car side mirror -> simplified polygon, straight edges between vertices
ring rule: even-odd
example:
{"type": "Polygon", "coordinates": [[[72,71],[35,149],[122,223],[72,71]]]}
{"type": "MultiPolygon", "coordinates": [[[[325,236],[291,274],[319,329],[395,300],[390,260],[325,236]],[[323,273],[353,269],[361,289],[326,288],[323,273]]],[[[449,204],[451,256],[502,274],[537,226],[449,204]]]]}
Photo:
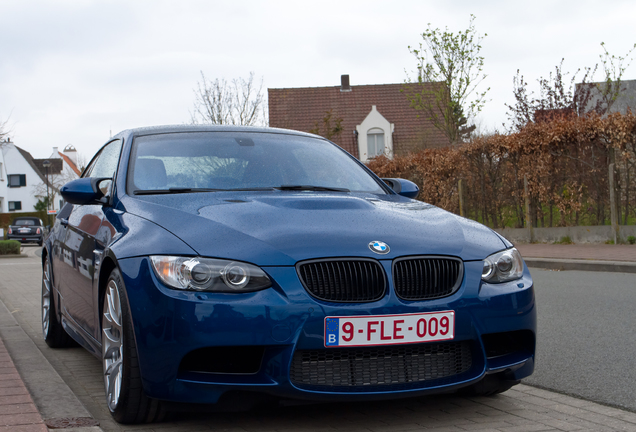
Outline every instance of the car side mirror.
{"type": "Polygon", "coordinates": [[[400,195],[409,198],[414,199],[418,196],[419,192],[419,187],[414,183],[408,180],[397,178],[383,178],[382,180],[395,192],[400,195]]]}
{"type": "Polygon", "coordinates": [[[104,195],[102,183],[108,181],[112,181],[112,178],[92,178],[88,177],[74,180],[64,185],[60,190],[60,192],[64,200],[72,204],[86,205],[87,204],[108,204],[108,198],[104,195]]]}

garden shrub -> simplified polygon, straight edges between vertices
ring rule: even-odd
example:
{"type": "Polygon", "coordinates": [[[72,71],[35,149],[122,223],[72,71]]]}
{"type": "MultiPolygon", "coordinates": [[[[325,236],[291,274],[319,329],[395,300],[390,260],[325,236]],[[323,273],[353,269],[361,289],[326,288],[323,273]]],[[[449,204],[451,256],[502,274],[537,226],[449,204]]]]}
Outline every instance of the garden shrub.
{"type": "Polygon", "coordinates": [[[464,215],[495,228],[514,227],[526,227],[525,187],[526,180],[530,204],[530,218],[533,226],[608,225],[610,216],[608,164],[614,163],[618,215],[620,224],[633,224],[636,217],[636,116],[629,112],[627,114],[615,113],[603,118],[595,114],[584,116],[552,116],[550,120],[527,124],[517,132],[476,137],[465,143],[458,143],[446,148],[432,148],[404,155],[396,155],[392,160],[382,155],[368,162],[368,167],[381,177],[401,177],[415,182],[421,189],[418,199],[459,214],[458,180],[463,180],[464,215]]]}
{"type": "Polygon", "coordinates": [[[20,254],[21,244],[19,241],[13,240],[0,240],[0,255],[16,254],[20,254]]]}

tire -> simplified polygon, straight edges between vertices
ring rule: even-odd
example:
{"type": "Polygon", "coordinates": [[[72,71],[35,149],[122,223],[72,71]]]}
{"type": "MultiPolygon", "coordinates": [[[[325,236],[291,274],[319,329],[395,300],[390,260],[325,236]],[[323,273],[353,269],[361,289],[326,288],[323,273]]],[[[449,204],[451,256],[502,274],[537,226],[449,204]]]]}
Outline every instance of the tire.
{"type": "Polygon", "coordinates": [[[43,265],[42,280],[41,311],[43,337],[48,346],[52,348],[59,348],[76,346],[77,344],[66,332],[58,318],[55,303],[55,296],[52,290],[50,261],[47,256],[43,265]]]}
{"type": "Polygon", "coordinates": [[[165,412],[160,401],[147,397],[144,392],[141,379],[133,327],[122,278],[118,269],[114,269],[109,277],[104,295],[102,318],[102,358],[107,405],[111,414],[116,421],[123,424],[146,423],[160,421],[165,417],[165,412]]]}

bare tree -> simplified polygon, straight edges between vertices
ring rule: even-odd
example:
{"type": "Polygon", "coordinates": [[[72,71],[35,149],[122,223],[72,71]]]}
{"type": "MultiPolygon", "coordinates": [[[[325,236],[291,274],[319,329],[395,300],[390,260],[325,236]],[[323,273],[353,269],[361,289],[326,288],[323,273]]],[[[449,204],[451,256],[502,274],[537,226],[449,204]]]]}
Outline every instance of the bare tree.
{"type": "Polygon", "coordinates": [[[8,137],[8,136],[10,132],[8,125],[8,119],[6,120],[0,120],[0,140],[3,140],[8,137]]]}
{"type": "MultiPolygon", "coordinates": [[[[422,36],[424,43],[420,43],[418,48],[409,47],[410,52],[418,60],[417,81],[420,85],[418,92],[404,91],[412,107],[423,112],[433,123],[435,127],[443,132],[452,143],[463,141],[469,138],[476,126],[468,124],[468,119],[474,119],[484,106],[487,89],[483,92],[476,91],[477,86],[487,77],[483,72],[484,58],[480,56],[482,36],[476,30],[474,24],[475,16],[471,15],[468,29],[455,34],[447,30],[433,29],[430,24],[422,36]],[[434,82],[438,85],[429,85],[434,82]]],[[[409,76],[407,82],[414,82],[409,76]]]]}
{"type": "Polygon", "coordinates": [[[224,79],[208,80],[201,71],[201,81],[197,83],[197,87],[194,91],[195,95],[194,110],[191,114],[191,120],[193,124],[220,124],[254,126],[259,125],[267,125],[266,112],[266,100],[263,91],[263,82],[256,83],[254,79],[254,73],[250,72],[248,79],[238,78],[228,82],[224,79]]]}
{"type": "Polygon", "coordinates": [[[518,70],[513,80],[514,105],[506,105],[509,111],[508,116],[512,130],[519,130],[529,123],[539,120],[549,120],[556,116],[571,115],[584,115],[591,112],[595,112],[602,116],[612,112],[612,107],[621,93],[625,89],[622,85],[622,76],[633,60],[631,56],[636,47],[636,43],[624,56],[616,56],[609,53],[604,43],[600,43],[603,51],[599,56],[604,78],[602,82],[594,82],[594,76],[599,68],[599,64],[583,69],[583,76],[578,84],[578,75],[582,70],[578,69],[567,83],[565,78],[570,74],[562,71],[563,59],[555,68],[554,74],[550,73],[548,78],[541,77],[537,81],[539,85],[539,96],[528,90],[528,83],[518,70]]]}
{"type": "Polygon", "coordinates": [[[321,122],[316,121],[314,127],[308,132],[322,136],[330,140],[338,138],[341,134],[343,129],[342,123],[344,118],[333,115],[333,109],[329,109],[325,114],[321,122]],[[332,120],[334,123],[332,126],[332,120]]]}
{"type": "Polygon", "coordinates": [[[555,67],[554,73],[550,72],[548,78],[540,77],[537,81],[539,85],[539,94],[535,96],[534,92],[528,91],[528,83],[518,69],[513,81],[513,91],[515,99],[514,105],[505,104],[509,111],[507,115],[510,121],[511,130],[519,130],[529,123],[550,120],[559,117],[584,114],[586,108],[590,103],[595,86],[591,81],[598,67],[585,68],[580,84],[576,84],[580,71],[580,68],[567,80],[569,73],[562,70],[564,59],[555,67]]]}
{"type": "Polygon", "coordinates": [[[586,108],[587,111],[595,111],[601,115],[609,114],[612,110],[612,107],[620,95],[625,89],[622,85],[622,78],[626,69],[629,67],[633,60],[630,56],[636,48],[636,44],[634,44],[624,57],[610,54],[605,46],[605,42],[601,42],[601,46],[604,52],[599,56],[605,77],[603,82],[594,84],[597,91],[591,101],[586,108]]]}
{"type": "Polygon", "coordinates": [[[78,178],[78,175],[69,166],[65,166],[63,170],[57,174],[49,174],[48,179],[49,188],[44,181],[34,185],[33,190],[34,196],[40,199],[40,201],[54,203],[57,196],[60,192],[60,189],[67,183],[78,178]]]}

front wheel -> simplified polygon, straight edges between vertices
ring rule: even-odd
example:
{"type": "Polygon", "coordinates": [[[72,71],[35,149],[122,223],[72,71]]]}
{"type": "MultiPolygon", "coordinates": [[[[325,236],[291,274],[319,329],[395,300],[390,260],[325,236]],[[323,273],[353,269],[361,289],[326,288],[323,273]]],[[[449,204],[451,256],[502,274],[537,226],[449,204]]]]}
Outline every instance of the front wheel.
{"type": "Polygon", "coordinates": [[[110,274],[104,295],[102,321],[102,351],[104,382],[108,407],[113,417],[117,422],[127,424],[159,421],[165,416],[160,401],[147,397],[143,391],[131,318],[125,295],[123,281],[119,270],[115,269],[110,274]]]}

